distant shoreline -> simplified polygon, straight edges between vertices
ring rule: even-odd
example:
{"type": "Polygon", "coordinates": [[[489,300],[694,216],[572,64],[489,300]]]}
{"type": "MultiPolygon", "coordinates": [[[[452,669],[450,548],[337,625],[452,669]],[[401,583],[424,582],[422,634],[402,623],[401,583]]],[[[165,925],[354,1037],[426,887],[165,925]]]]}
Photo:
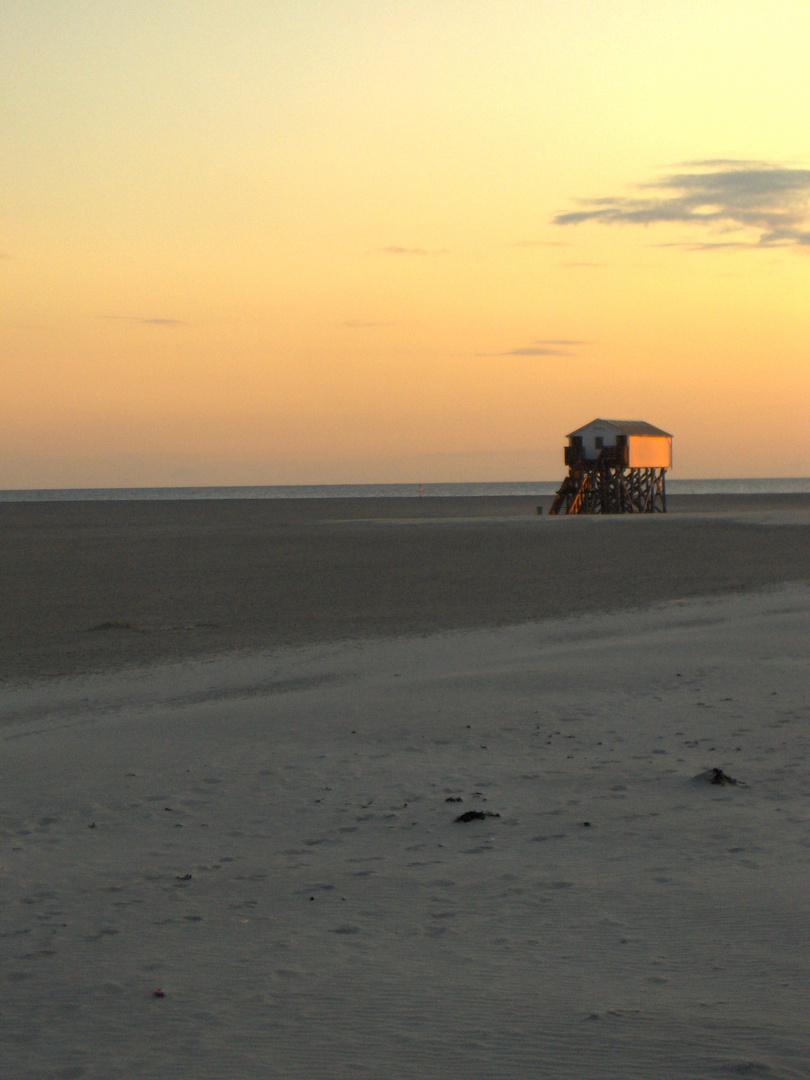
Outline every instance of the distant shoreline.
{"type": "MultiPolygon", "coordinates": [[[[0,504],[10,502],[139,501],[254,500],[322,499],[329,498],[422,498],[538,497],[553,496],[563,480],[563,466],[557,479],[540,481],[436,483],[285,485],[110,487],[15,489],[0,490],[0,504]]],[[[749,495],[810,494],[810,477],[685,479],[666,477],[667,492],[672,495],[749,495]]]]}

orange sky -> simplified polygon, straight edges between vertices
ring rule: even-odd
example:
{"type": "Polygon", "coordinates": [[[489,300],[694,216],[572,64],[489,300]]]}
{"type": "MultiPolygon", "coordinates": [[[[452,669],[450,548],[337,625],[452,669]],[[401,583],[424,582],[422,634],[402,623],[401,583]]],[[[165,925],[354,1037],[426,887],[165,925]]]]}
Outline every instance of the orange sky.
{"type": "Polygon", "coordinates": [[[810,8],[803,2],[649,0],[465,1],[282,0],[91,2],[8,0],[2,18],[5,146],[2,351],[4,416],[0,429],[0,487],[403,482],[557,479],[565,433],[597,416],[645,419],[673,433],[678,477],[809,475],[810,181],[806,104],[810,97],[810,8]]]}

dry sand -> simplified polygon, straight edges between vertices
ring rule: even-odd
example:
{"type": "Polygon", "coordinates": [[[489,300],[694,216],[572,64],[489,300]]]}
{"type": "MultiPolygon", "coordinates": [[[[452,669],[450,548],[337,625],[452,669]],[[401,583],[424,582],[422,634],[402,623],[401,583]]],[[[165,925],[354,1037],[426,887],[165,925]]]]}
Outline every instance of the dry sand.
{"type": "Polygon", "coordinates": [[[0,1075],[16,1080],[155,1077],[629,1078],[806,1077],[810,1074],[808,675],[810,605],[807,504],[711,505],[653,518],[547,520],[519,500],[401,506],[382,501],[348,507],[210,504],[3,507],[4,614],[0,906],[0,1075]],[[714,766],[744,784],[718,787],[692,778],[714,766]],[[135,630],[88,630],[118,620],[135,630]],[[467,810],[496,816],[456,823],[467,810]]]}

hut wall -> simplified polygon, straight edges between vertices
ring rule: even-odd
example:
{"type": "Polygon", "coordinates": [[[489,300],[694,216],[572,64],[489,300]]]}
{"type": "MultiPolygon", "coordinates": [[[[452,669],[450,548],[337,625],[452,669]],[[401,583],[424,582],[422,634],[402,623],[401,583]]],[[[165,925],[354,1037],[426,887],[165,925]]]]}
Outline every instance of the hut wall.
{"type": "Polygon", "coordinates": [[[607,447],[614,447],[619,434],[614,428],[601,424],[591,424],[580,430],[584,460],[594,461],[598,458],[602,448],[607,447]],[[598,445],[596,439],[600,440],[598,445]]]}
{"type": "Polygon", "coordinates": [[[672,468],[672,442],[671,438],[652,436],[637,436],[631,435],[628,439],[628,464],[630,468],[672,468]]]}

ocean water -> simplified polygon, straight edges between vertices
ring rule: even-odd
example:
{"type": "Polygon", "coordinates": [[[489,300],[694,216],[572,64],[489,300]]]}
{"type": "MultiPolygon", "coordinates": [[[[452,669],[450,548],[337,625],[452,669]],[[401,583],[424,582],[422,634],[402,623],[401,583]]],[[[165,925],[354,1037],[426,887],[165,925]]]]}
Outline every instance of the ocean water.
{"type": "MultiPolygon", "coordinates": [[[[103,501],[132,501],[228,499],[359,498],[378,497],[501,496],[549,496],[555,493],[561,483],[558,479],[551,481],[460,483],[330,485],[293,485],[190,487],[112,488],[0,490],[0,502],[103,501]]],[[[713,495],[718,494],[810,494],[810,477],[798,478],[666,479],[667,494],[713,495]]]]}

